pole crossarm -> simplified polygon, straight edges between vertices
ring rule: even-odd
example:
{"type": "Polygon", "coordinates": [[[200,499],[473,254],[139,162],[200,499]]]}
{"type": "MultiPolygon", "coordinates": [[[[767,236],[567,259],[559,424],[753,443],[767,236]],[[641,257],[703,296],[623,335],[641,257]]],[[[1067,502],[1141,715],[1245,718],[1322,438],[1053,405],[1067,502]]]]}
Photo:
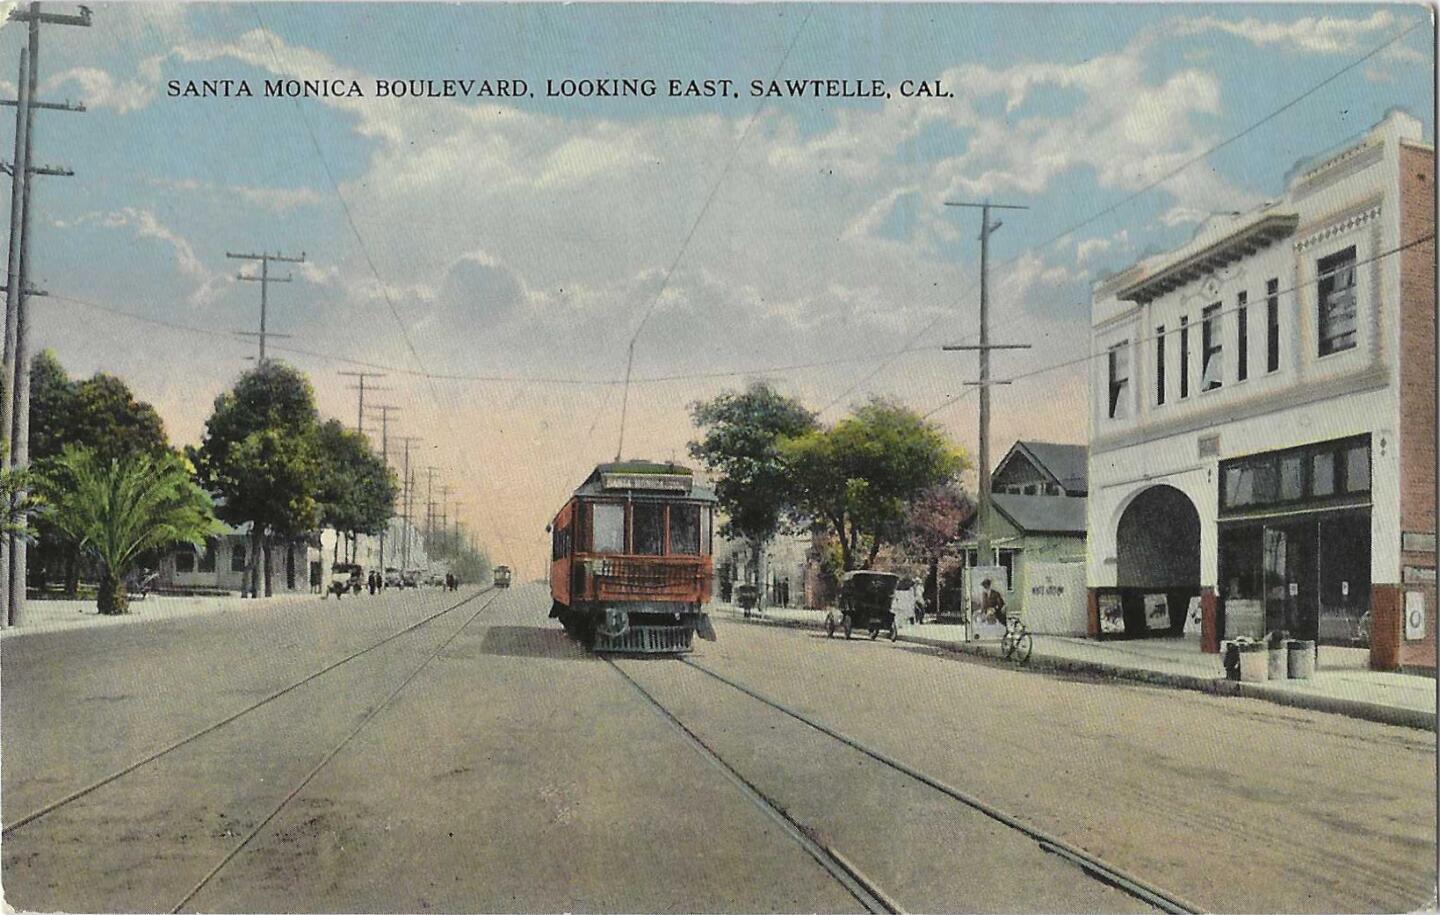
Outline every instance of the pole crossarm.
{"type": "MultiPolygon", "coordinates": [[[[72,102],[67,99],[63,102],[47,102],[33,101],[29,103],[31,107],[38,109],[84,113],[89,111],[83,102],[72,102]]],[[[0,99],[0,107],[15,107],[20,104],[18,100],[10,99],[0,99]]]]}
{"type": "MultiPolygon", "coordinates": [[[[50,295],[47,291],[31,286],[26,286],[24,293],[26,297],[46,297],[50,295]]],[[[8,285],[0,285],[0,292],[4,292],[8,293],[9,289],[8,285]]]]}
{"type": "Polygon", "coordinates": [[[1032,344],[947,344],[942,346],[942,351],[971,351],[1005,349],[1009,350],[1032,349],[1032,344]]]}
{"type": "Polygon", "coordinates": [[[302,251],[298,257],[288,256],[277,253],[273,254],[265,253],[258,254],[248,253],[234,253],[226,251],[226,257],[234,259],[255,260],[265,260],[294,263],[304,263],[307,255],[302,251]]]}
{"type": "Polygon", "coordinates": [[[983,381],[964,381],[963,384],[969,386],[979,386],[1008,385],[1013,383],[1012,380],[1001,380],[991,379],[983,381]]]}
{"type": "Polygon", "coordinates": [[[232,334],[239,336],[251,337],[280,338],[291,338],[295,335],[278,333],[269,331],[263,332],[258,332],[240,331],[231,331],[232,334]]]}

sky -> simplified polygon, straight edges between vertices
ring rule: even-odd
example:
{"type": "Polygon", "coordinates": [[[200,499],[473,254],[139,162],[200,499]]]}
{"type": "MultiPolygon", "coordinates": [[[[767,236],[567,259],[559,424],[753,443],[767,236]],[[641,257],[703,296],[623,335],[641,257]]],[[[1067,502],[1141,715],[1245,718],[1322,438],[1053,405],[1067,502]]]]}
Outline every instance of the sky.
{"type": "MultiPolygon", "coordinates": [[[[891,397],[924,413],[970,455],[976,452],[975,355],[939,350],[977,337],[979,213],[944,204],[987,199],[1015,205],[991,240],[992,340],[1034,347],[995,355],[995,378],[1060,365],[994,392],[993,459],[1018,438],[1085,442],[1089,297],[1097,279],[1190,238],[1205,220],[1280,196],[1295,164],[1355,138],[1395,108],[1411,113],[1434,143],[1434,31],[1427,8],[1396,5],[718,5],[262,3],[95,4],[92,28],[43,26],[39,68],[42,99],[84,101],[88,111],[37,114],[35,159],[76,173],[36,179],[33,246],[35,349],[51,348],[74,378],[111,371],[158,409],[175,444],[198,443],[215,398],[254,362],[259,314],[259,284],[235,279],[255,266],[226,252],[305,253],[305,263],[275,267],[293,280],[269,291],[269,353],[309,373],[322,414],[356,422],[352,371],[385,372],[368,401],[393,405],[391,436],[412,435],[411,468],[433,467],[491,557],[533,577],[547,562],[545,525],[596,463],[616,457],[623,405],[625,458],[685,459],[691,404],[761,377],[833,422],[870,396],[891,397]],[[527,96],[381,99],[376,80],[525,80],[527,96]],[[884,80],[889,98],[751,97],[751,80],[884,80]],[[547,82],[656,79],[654,97],[546,97],[547,82]],[[266,79],[356,81],[365,97],[264,97],[266,79]],[[188,97],[170,90],[206,80],[246,81],[253,97],[188,97]],[[669,97],[668,80],[733,80],[731,95],[669,97]],[[937,97],[902,97],[903,80],[940,85],[937,97]],[[622,387],[633,339],[632,384],[622,387]]],[[[22,28],[0,27],[0,94],[13,99],[22,28]]],[[[0,140],[8,160],[13,123],[0,140]]]]}

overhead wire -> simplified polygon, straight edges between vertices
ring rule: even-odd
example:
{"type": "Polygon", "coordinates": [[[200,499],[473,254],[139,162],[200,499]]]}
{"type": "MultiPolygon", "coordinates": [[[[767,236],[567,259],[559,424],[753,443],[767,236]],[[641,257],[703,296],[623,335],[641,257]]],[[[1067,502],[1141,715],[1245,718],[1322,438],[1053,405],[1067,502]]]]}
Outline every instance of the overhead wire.
{"type": "MultiPolygon", "coordinates": [[[[1038,253],[1082,228],[1112,213],[1250,133],[1287,111],[1328,85],[1381,53],[1425,24],[1425,20],[1417,20],[1411,24],[1255,121],[1211,146],[1115,202],[1100,209],[1040,243],[1029,247],[997,264],[998,269],[1009,266],[1028,254],[1038,253]]],[[[881,373],[893,363],[893,359],[879,365],[861,380],[833,399],[817,412],[823,414],[881,373]]],[[[911,345],[927,335],[950,312],[941,312],[912,337],[907,345],[911,345]]],[[[1020,319],[998,324],[992,331],[1011,326],[1020,319]]],[[[969,334],[960,338],[967,341],[977,334],[969,334]]]]}
{"type": "MultiPolygon", "coordinates": [[[[1313,278],[1282,289],[1243,304],[1225,306],[1207,313],[1211,319],[1237,313],[1241,310],[1260,306],[1266,299],[1296,292],[1314,285],[1339,273],[1338,269],[1318,274],[1313,278]]],[[[1064,360],[1010,376],[1006,381],[1011,382],[1020,381],[1089,362],[1095,359],[1108,357],[1109,348],[1099,352],[1090,352],[1085,355],[1064,360]]],[[[1436,234],[1432,232],[1347,265],[1344,269],[1352,269],[1390,257],[1434,239],[1436,234]]],[[[922,418],[927,418],[956,403],[968,395],[968,391],[940,404],[922,414],[922,418]]],[[[1137,335],[1132,342],[1136,345],[1152,342],[1164,336],[1174,336],[1179,330],[1170,330],[1160,334],[1137,335]]]]}

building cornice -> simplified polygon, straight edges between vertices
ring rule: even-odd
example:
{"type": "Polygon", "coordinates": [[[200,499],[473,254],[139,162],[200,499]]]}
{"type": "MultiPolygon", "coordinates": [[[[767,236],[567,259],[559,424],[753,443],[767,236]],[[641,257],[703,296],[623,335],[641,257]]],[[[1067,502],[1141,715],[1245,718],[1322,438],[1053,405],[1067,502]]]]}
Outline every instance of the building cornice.
{"type": "Polygon", "coordinates": [[[1147,275],[1142,275],[1116,291],[1116,298],[1146,304],[1174,290],[1245,258],[1292,234],[1298,225],[1300,216],[1294,213],[1271,213],[1226,236],[1147,275]]]}
{"type": "Polygon", "coordinates": [[[1382,208],[1383,195],[1377,194],[1362,202],[1331,213],[1313,221],[1297,231],[1294,246],[1295,252],[1302,252],[1329,239],[1364,225],[1378,218],[1382,208]]]}

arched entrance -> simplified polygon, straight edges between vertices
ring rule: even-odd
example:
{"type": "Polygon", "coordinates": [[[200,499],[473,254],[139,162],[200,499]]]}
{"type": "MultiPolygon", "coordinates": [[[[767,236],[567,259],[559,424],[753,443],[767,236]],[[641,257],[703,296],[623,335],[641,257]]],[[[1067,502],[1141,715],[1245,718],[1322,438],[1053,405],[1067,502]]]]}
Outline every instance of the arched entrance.
{"type": "Polygon", "coordinates": [[[1117,528],[1117,584],[1122,587],[1164,588],[1169,586],[1200,587],[1200,520],[1197,510],[1186,495],[1172,486],[1156,485],[1140,493],[1122,513],[1117,528]]]}
{"type": "Polygon", "coordinates": [[[1153,619],[1145,622],[1147,611],[1141,592],[1164,596],[1172,634],[1180,634],[1191,598],[1200,594],[1201,585],[1200,556],[1200,518],[1197,510],[1187,495],[1174,487],[1162,484],[1150,487],[1136,496],[1124,510],[1117,525],[1117,585],[1123,589],[1137,589],[1129,593],[1135,598],[1126,602],[1127,631],[1160,634],[1164,628],[1164,612],[1159,631],[1153,619]]]}

